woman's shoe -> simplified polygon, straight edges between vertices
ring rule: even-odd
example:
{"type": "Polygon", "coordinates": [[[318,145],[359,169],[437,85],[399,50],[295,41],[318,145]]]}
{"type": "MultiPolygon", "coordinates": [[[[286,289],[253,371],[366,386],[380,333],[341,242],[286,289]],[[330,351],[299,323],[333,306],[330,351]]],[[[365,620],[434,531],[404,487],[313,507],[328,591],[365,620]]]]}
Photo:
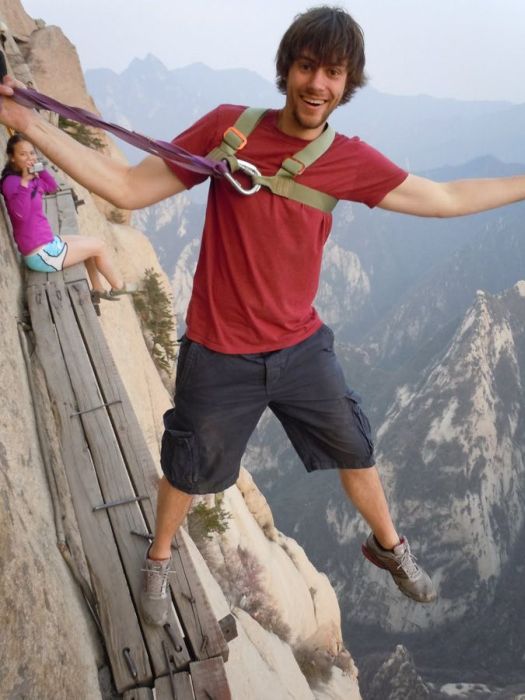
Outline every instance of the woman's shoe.
{"type": "Polygon", "coordinates": [[[91,299],[94,304],[98,304],[101,299],[112,301],[117,301],[121,300],[115,295],[113,295],[109,292],[104,290],[91,290],[91,299]]]}
{"type": "Polygon", "coordinates": [[[126,294],[132,294],[136,292],[138,288],[136,284],[126,284],[121,288],[113,288],[109,291],[109,295],[113,298],[126,294]]]}

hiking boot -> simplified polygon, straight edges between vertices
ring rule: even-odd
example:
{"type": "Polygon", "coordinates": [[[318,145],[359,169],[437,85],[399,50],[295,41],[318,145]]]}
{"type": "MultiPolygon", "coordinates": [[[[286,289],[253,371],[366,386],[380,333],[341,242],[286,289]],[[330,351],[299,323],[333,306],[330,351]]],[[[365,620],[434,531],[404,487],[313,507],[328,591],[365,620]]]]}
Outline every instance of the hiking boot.
{"type": "Polygon", "coordinates": [[[148,624],[163,626],[168,620],[169,611],[170,605],[170,593],[168,583],[168,576],[172,571],[170,567],[171,563],[171,559],[157,561],[149,559],[146,553],[145,566],[142,570],[144,574],[143,586],[140,596],[140,605],[143,618],[148,624]]]}
{"type": "Polygon", "coordinates": [[[422,568],[418,566],[414,557],[411,553],[407,538],[401,538],[400,543],[391,550],[384,550],[378,543],[373,533],[370,533],[366,541],[362,546],[362,551],[365,557],[378,567],[389,571],[400,591],[406,596],[420,603],[430,603],[437,599],[437,594],[430,578],[422,568]]]}

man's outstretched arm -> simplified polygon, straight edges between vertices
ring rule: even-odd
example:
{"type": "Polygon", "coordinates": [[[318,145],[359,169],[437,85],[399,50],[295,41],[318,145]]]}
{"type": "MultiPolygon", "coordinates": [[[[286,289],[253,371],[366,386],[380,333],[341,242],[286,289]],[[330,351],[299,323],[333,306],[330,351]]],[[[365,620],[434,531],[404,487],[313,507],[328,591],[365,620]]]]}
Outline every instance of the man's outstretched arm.
{"type": "Polygon", "coordinates": [[[128,210],[141,208],[155,203],[186,189],[184,184],[177,178],[163,161],[155,156],[148,156],[140,164],[133,166],[119,162],[95,150],[81,144],[61,130],[46,121],[36,112],[19,105],[10,98],[12,87],[17,84],[12,78],[7,77],[4,84],[0,86],[0,122],[21,133],[47,157],[76,181],[116,206],[128,210]]]}
{"type": "Polygon", "coordinates": [[[386,210],[425,217],[436,217],[441,218],[461,216],[496,208],[525,199],[525,176],[517,176],[487,179],[472,179],[452,181],[443,183],[437,182],[413,175],[408,175],[404,182],[392,191],[379,203],[379,207],[386,210]]]}

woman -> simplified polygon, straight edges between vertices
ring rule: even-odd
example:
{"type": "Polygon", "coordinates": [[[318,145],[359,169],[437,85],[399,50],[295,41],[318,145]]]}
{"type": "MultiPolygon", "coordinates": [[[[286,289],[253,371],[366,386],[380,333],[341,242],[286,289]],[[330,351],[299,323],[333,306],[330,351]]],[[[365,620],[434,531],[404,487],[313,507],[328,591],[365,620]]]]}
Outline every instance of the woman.
{"type": "Polygon", "coordinates": [[[42,195],[57,192],[58,186],[53,176],[46,170],[34,171],[37,158],[34,148],[21,134],[14,134],[8,141],[6,151],[8,160],[1,176],[0,187],[5,200],[13,230],[14,239],[26,265],[29,269],[40,272],[55,272],[81,262],[85,263],[93,289],[96,298],[116,299],[119,294],[127,293],[132,290],[124,287],[122,276],[118,274],[110,260],[106,245],[95,238],[77,235],[60,237],[54,234],[43,211],[42,195]],[[105,291],[100,275],[104,277],[111,286],[111,291],[105,291]]]}

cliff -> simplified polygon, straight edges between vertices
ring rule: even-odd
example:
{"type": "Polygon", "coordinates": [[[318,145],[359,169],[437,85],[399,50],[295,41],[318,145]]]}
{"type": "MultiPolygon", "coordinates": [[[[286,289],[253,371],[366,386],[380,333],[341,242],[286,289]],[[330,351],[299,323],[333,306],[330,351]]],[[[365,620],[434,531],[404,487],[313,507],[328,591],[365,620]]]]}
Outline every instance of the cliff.
{"type": "MultiPolygon", "coordinates": [[[[27,328],[24,294],[24,273],[13,245],[5,213],[0,219],[0,249],[4,263],[0,284],[3,302],[0,312],[1,362],[0,374],[4,395],[0,432],[1,490],[3,503],[0,513],[0,622],[3,630],[0,651],[1,696],[14,700],[25,698],[97,700],[111,696],[103,646],[78,587],[57,544],[56,521],[46,473],[46,465],[35,410],[37,388],[45,409],[45,442],[56,458],[59,450],[54,410],[37,367],[31,361],[31,335],[27,328]]],[[[239,637],[230,643],[230,657],[226,669],[233,698],[358,699],[357,671],[342,642],[338,601],[326,577],[315,570],[298,545],[275,529],[269,508],[246,472],[238,484],[227,491],[221,504],[228,516],[228,528],[201,545],[206,561],[196,547],[193,554],[218,619],[232,610],[237,618],[239,637]],[[239,570],[248,577],[244,595],[236,598],[229,577],[221,574],[231,553],[239,558],[239,570]],[[312,673],[312,667],[322,667],[322,674],[312,673]],[[253,591],[265,593],[257,601],[253,591]],[[250,583],[249,571],[258,573],[250,583]],[[241,557],[249,551],[249,562],[241,557]]],[[[0,16],[10,29],[5,49],[16,76],[61,100],[89,108],[94,107],[85,89],[76,51],[59,29],[29,19],[19,2],[0,0],[0,16]]],[[[153,456],[157,461],[163,414],[171,400],[150,356],[130,299],[122,299],[119,303],[102,305],[101,325],[153,456]]],[[[140,231],[125,224],[111,223],[112,209],[59,172],[59,177],[86,202],[78,209],[80,232],[106,240],[126,280],[140,282],[146,269],[153,268],[170,288],[150,243],[140,231]]],[[[108,139],[105,148],[115,157],[122,157],[108,139]]],[[[7,133],[1,129],[0,146],[4,152],[7,133]]],[[[80,547],[76,536],[67,545],[80,547]]]]}

